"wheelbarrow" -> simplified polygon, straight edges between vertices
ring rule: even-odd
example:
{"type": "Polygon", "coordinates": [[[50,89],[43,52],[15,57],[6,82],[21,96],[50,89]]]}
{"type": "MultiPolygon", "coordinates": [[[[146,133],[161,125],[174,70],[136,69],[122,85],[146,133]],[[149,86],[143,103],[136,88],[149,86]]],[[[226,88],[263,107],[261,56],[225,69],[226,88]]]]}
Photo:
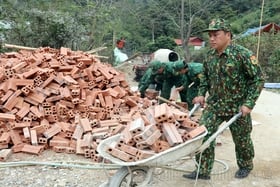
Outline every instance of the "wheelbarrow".
{"type": "MultiPolygon", "coordinates": [[[[121,138],[120,134],[115,135],[101,141],[97,148],[98,153],[104,158],[107,159],[113,163],[119,165],[120,167],[117,171],[109,180],[106,184],[103,184],[104,187],[138,186],[142,187],[147,186],[151,180],[154,169],[160,167],[165,167],[179,160],[188,156],[191,157],[204,151],[216,137],[228,127],[243,114],[240,112],[232,117],[228,122],[222,124],[215,134],[209,137],[207,141],[203,142],[203,138],[207,135],[208,131],[207,130],[203,133],[194,138],[177,145],[166,150],[162,152],[156,154],[148,158],[142,160],[131,162],[126,162],[119,159],[113,156],[106,151],[110,144],[117,141],[121,138]]],[[[194,108],[197,108],[200,106],[195,105],[194,108]]],[[[192,112],[196,111],[194,109],[190,111],[192,112]]],[[[189,114],[191,117],[191,113],[189,114]]]]}

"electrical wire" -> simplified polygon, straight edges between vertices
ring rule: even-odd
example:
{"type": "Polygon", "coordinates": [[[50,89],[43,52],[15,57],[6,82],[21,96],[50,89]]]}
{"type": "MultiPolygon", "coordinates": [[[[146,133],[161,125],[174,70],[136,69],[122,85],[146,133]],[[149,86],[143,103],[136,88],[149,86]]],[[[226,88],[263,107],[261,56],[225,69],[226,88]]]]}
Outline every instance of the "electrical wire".
{"type": "MultiPolygon", "coordinates": [[[[51,162],[23,161],[18,161],[16,162],[10,162],[0,163],[0,168],[13,167],[35,166],[37,165],[42,166],[58,167],[86,169],[92,169],[96,170],[100,169],[105,170],[111,170],[118,169],[122,166],[120,166],[116,164],[112,164],[101,162],[103,163],[99,164],[88,162],[71,162],[73,161],[68,162],[62,161],[64,162],[51,162]]],[[[224,170],[217,172],[212,172],[211,175],[216,175],[221,174],[227,172],[229,168],[227,164],[223,161],[221,160],[215,159],[215,162],[219,163],[223,166],[224,170]]],[[[157,166],[157,168],[172,170],[180,172],[191,172],[193,171],[180,169],[168,166],[157,166]]],[[[185,162],[184,160],[188,159],[192,159],[190,158],[185,157],[181,159],[185,162]]],[[[108,173],[105,175],[109,176],[108,173]]]]}
{"type": "Polygon", "coordinates": [[[74,162],[45,162],[27,161],[19,161],[15,162],[10,162],[0,163],[0,168],[11,167],[16,167],[31,166],[42,165],[44,166],[59,167],[77,168],[84,169],[92,169],[96,170],[101,169],[116,169],[120,168],[120,166],[115,164],[94,164],[90,163],[74,162]]]}

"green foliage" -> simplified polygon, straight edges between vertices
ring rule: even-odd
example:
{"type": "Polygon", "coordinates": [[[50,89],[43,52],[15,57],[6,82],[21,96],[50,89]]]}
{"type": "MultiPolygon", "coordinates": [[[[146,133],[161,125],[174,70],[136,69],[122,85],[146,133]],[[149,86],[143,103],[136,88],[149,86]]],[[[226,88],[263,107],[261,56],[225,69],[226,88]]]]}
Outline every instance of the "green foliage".
{"type": "Polygon", "coordinates": [[[190,61],[200,62],[202,63],[206,57],[207,52],[209,49],[210,48],[206,47],[204,48],[203,48],[199,50],[195,50],[191,51],[191,57],[190,61]]]}
{"type": "Polygon", "coordinates": [[[161,36],[157,38],[155,42],[155,46],[158,48],[162,48],[173,49],[176,47],[176,44],[173,38],[165,36],[161,36]]]}
{"type": "Polygon", "coordinates": [[[269,58],[267,70],[269,76],[268,80],[271,82],[280,82],[280,76],[279,74],[280,70],[280,66],[279,62],[280,58],[280,49],[275,49],[272,54],[269,58]]]}
{"type": "Polygon", "coordinates": [[[258,60],[266,76],[266,80],[270,82],[280,82],[280,78],[279,74],[280,70],[280,62],[279,64],[280,56],[280,51],[278,47],[279,46],[280,38],[280,34],[276,34],[276,35],[268,33],[263,33],[260,38],[259,53],[258,50],[258,37],[254,36],[250,36],[242,38],[240,38],[235,42],[237,43],[244,46],[251,50],[258,56],[258,60]]]}
{"type": "MultiPolygon", "coordinates": [[[[183,37],[186,41],[188,36],[197,36],[207,40],[208,36],[200,31],[206,28],[210,20],[215,17],[223,17],[231,22],[234,34],[238,35],[250,28],[259,26],[261,10],[261,1],[251,0],[183,0],[179,1],[169,0],[116,0],[118,1],[106,0],[101,1],[93,0],[61,0],[57,1],[41,0],[0,0],[0,22],[4,21],[9,24],[11,28],[4,28],[0,26],[0,38],[2,43],[7,43],[32,47],[48,46],[58,48],[62,46],[70,48],[74,50],[81,50],[85,51],[99,47],[106,46],[107,50],[100,52],[100,55],[111,56],[114,48],[116,39],[124,37],[126,41],[126,51],[129,56],[137,52],[153,52],[160,48],[167,48],[172,49],[179,53],[182,58],[191,55],[191,60],[198,61],[203,61],[204,54],[206,49],[195,51],[190,48],[190,52],[175,45],[173,39],[183,37]],[[184,2],[184,15],[181,14],[181,2],[184,2]]],[[[272,81],[277,80],[276,71],[278,67],[276,62],[279,61],[279,51],[277,51],[275,46],[279,46],[279,36],[262,36],[259,55],[260,64],[264,67],[268,80],[272,81]]],[[[280,1],[265,1],[263,20],[262,24],[266,24],[272,22],[279,24],[280,16],[280,1]]],[[[256,46],[257,42],[256,37],[247,37],[236,41],[241,43],[256,52],[256,46]]],[[[1,52],[8,49],[0,49],[1,52]]]]}
{"type": "Polygon", "coordinates": [[[151,53],[157,50],[157,49],[164,48],[173,50],[176,46],[177,46],[173,38],[165,36],[161,36],[157,38],[153,44],[153,42],[147,43],[147,45],[142,49],[146,52],[150,52],[151,53]]]}

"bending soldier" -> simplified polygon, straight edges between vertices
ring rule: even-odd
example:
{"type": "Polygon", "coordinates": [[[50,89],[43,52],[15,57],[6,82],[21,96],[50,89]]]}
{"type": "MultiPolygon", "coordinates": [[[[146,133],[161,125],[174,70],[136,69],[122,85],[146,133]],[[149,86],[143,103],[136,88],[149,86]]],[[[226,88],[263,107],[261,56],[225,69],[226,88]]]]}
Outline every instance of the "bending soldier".
{"type": "Polygon", "coordinates": [[[187,102],[189,108],[191,108],[193,107],[193,103],[192,102],[194,97],[196,97],[198,92],[198,88],[200,83],[200,79],[202,71],[203,66],[201,63],[193,62],[187,63],[183,61],[178,61],[175,66],[174,70],[180,73],[181,74],[183,74],[181,82],[182,82],[182,85],[181,86],[176,88],[180,93],[181,101],[183,102],[187,102]]]}

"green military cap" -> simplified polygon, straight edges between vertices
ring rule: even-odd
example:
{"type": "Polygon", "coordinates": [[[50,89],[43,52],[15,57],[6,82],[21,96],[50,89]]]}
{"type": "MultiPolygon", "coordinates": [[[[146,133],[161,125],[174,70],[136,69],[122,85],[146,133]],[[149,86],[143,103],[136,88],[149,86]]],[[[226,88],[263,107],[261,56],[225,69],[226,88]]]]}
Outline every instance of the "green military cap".
{"type": "Polygon", "coordinates": [[[217,19],[213,19],[211,20],[208,28],[203,31],[214,31],[221,30],[229,32],[231,32],[231,27],[229,23],[225,20],[220,18],[215,18],[217,19]]]}
{"type": "Polygon", "coordinates": [[[175,71],[180,71],[182,69],[188,68],[188,65],[185,61],[182,60],[173,62],[174,63],[173,68],[175,71]]]}
{"type": "Polygon", "coordinates": [[[153,71],[156,71],[162,67],[164,67],[164,63],[163,63],[159,61],[152,61],[149,66],[151,68],[152,68],[153,71]]]}

